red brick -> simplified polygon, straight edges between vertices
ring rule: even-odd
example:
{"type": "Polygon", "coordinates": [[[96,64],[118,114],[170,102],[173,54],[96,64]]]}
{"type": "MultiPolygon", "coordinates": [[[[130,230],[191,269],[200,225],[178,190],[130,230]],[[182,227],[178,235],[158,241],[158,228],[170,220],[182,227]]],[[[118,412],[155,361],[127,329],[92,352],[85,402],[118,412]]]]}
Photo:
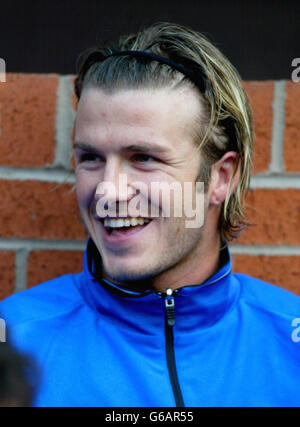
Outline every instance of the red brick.
{"type": "Polygon", "coordinates": [[[300,272],[299,268],[300,262],[300,256],[261,256],[239,255],[233,255],[233,271],[244,273],[284,288],[300,295],[300,272]]]}
{"type": "Polygon", "coordinates": [[[10,295],[14,292],[15,282],[15,256],[14,252],[10,251],[0,251],[0,300],[4,299],[10,295]]]}
{"type": "Polygon", "coordinates": [[[284,161],[287,172],[299,172],[300,170],[300,105],[299,101],[300,97],[300,83],[286,82],[286,96],[285,121],[284,144],[284,161]]]}
{"type": "Polygon", "coordinates": [[[31,287],[37,284],[47,281],[65,274],[74,273],[80,273],[83,269],[83,252],[79,251],[68,251],[48,250],[43,251],[32,251],[28,259],[27,282],[27,287],[31,287]]]}
{"type": "Polygon", "coordinates": [[[272,107],[274,87],[274,83],[270,81],[252,81],[250,82],[244,82],[244,86],[248,96],[253,114],[255,136],[254,143],[254,160],[253,173],[255,174],[267,171],[269,167],[271,156],[272,127],[273,115],[272,107]]]}
{"type": "Polygon", "coordinates": [[[63,184],[47,183],[35,181],[24,181],[26,182],[0,180],[1,207],[0,216],[0,237],[7,237],[32,238],[57,239],[86,239],[86,234],[81,219],[77,203],[75,192],[72,184],[63,184]]]}
{"type": "Polygon", "coordinates": [[[70,169],[71,171],[75,171],[76,167],[76,164],[74,155],[72,155],[70,169]]]}
{"type": "Polygon", "coordinates": [[[259,189],[250,191],[246,199],[246,211],[248,220],[254,225],[243,231],[236,243],[253,244],[267,244],[276,245],[280,244],[295,245],[300,245],[300,239],[299,231],[300,225],[300,192],[294,189],[276,190],[278,189],[259,189]]]}
{"type": "Polygon", "coordinates": [[[58,76],[53,74],[44,75],[34,74],[7,74],[7,82],[0,85],[1,137],[0,135],[1,147],[1,158],[0,162],[2,166],[25,167],[40,167],[53,163],[55,147],[55,123],[56,101],[56,94],[58,83],[58,76]]]}

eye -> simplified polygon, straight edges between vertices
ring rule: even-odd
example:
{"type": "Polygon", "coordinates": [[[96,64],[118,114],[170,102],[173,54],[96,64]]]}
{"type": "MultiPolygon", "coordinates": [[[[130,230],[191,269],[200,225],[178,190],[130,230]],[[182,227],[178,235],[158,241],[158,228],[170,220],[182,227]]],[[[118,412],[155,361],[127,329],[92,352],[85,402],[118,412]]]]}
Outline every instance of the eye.
{"type": "Polygon", "coordinates": [[[97,155],[92,153],[81,153],[83,154],[79,155],[79,161],[80,163],[85,162],[94,162],[100,159],[101,158],[97,155]]]}
{"type": "Polygon", "coordinates": [[[136,162],[145,163],[149,163],[151,161],[155,161],[157,160],[153,157],[147,154],[141,153],[137,154],[136,153],[133,157],[133,160],[136,162]]]}

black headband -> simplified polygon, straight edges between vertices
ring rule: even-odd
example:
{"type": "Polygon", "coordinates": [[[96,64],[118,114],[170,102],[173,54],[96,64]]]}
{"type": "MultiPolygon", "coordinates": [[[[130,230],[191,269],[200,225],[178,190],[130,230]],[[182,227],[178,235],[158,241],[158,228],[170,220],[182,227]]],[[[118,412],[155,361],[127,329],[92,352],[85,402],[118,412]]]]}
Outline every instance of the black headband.
{"type": "Polygon", "coordinates": [[[197,73],[187,68],[182,65],[175,62],[168,58],[150,52],[144,51],[129,50],[123,51],[114,52],[108,55],[105,59],[114,56],[123,56],[128,55],[136,57],[145,57],[170,66],[171,68],[175,69],[183,74],[187,77],[199,88],[200,92],[204,94],[206,88],[205,81],[205,77],[203,73],[198,68],[197,73]]]}

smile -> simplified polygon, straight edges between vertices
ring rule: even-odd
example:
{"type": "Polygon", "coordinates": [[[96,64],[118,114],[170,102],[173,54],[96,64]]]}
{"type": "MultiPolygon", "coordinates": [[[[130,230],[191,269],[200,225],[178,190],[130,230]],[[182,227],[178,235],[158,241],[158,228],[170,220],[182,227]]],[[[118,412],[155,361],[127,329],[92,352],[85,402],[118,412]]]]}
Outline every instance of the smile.
{"type": "Polygon", "coordinates": [[[104,218],[100,220],[101,225],[102,224],[106,237],[115,238],[127,238],[136,233],[146,228],[148,224],[152,222],[152,219],[148,218],[136,217],[128,217],[126,218],[104,218]]]}
{"type": "Polygon", "coordinates": [[[133,227],[139,225],[141,225],[148,224],[151,220],[147,218],[142,218],[138,217],[140,218],[127,218],[123,219],[119,218],[105,218],[104,220],[104,224],[105,228],[114,228],[133,227]]]}

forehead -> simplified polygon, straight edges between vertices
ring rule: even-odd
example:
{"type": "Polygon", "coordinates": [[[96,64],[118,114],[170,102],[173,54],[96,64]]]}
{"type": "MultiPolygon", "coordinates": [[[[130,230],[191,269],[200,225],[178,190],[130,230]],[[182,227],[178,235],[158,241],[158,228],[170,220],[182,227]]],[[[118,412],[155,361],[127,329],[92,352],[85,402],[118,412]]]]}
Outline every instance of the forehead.
{"type": "Polygon", "coordinates": [[[176,144],[186,138],[190,140],[193,134],[193,125],[201,113],[201,105],[197,92],[191,88],[185,87],[174,89],[165,88],[161,89],[140,89],[120,90],[110,93],[96,87],[86,87],[83,92],[79,101],[75,124],[75,139],[90,143],[102,140],[123,141],[139,138],[158,138],[166,143],[176,144]]]}

